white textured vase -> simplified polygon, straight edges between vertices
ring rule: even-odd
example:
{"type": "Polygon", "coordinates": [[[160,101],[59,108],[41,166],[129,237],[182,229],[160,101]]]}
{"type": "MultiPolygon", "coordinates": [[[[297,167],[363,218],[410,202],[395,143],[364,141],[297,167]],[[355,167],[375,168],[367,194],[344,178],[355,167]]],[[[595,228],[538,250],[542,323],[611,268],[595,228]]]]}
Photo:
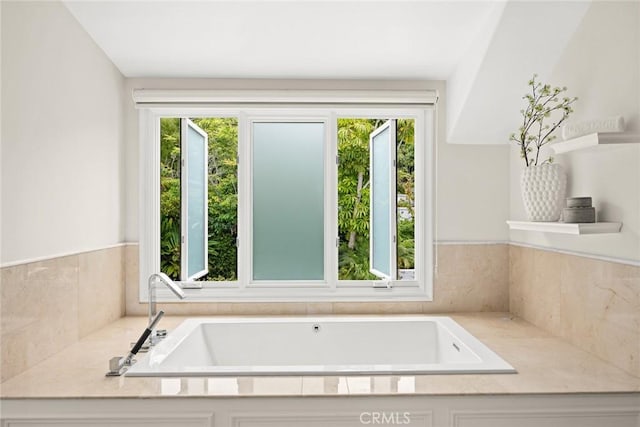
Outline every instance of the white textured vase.
{"type": "Polygon", "coordinates": [[[564,204],[566,192],[566,175],[560,165],[556,164],[544,164],[544,165],[525,167],[521,176],[521,185],[522,195],[526,212],[530,221],[547,221],[551,222],[559,220],[564,204]]]}

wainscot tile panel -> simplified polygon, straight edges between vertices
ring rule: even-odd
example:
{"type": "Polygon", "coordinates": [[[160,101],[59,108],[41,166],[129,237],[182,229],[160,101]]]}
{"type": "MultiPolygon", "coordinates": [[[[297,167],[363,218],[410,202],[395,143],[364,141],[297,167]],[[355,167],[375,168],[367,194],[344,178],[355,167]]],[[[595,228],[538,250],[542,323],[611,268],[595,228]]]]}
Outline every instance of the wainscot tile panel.
{"type": "Polygon", "coordinates": [[[110,250],[96,251],[85,253],[79,255],[79,332],[81,338],[98,329],[124,316],[125,300],[124,247],[118,247],[110,250]]]}
{"type": "MultiPolygon", "coordinates": [[[[449,245],[438,245],[437,257],[439,268],[434,281],[434,300],[430,302],[348,302],[266,303],[167,303],[157,305],[171,315],[294,315],[317,314],[406,314],[452,312],[508,311],[509,302],[508,287],[508,264],[509,250],[507,244],[449,245]]],[[[147,315],[147,303],[139,303],[138,268],[138,245],[127,245],[126,250],[126,315],[147,315]]]]}
{"type": "Polygon", "coordinates": [[[35,365],[92,332],[114,321],[124,314],[123,259],[123,247],[115,247],[95,251],[2,268],[0,272],[1,278],[1,315],[0,337],[2,344],[0,369],[2,382],[35,365]]]}
{"type": "Polygon", "coordinates": [[[588,351],[640,378],[640,267],[613,262],[512,245],[510,249],[510,290],[511,312],[584,350],[588,351]]]}

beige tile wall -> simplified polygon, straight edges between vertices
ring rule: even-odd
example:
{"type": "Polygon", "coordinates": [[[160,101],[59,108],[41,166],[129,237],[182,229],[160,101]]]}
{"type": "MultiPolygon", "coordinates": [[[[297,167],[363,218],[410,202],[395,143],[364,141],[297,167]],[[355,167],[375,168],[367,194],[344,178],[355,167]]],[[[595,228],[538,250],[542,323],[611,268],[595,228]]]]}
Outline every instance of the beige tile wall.
{"type": "MultiPolygon", "coordinates": [[[[383,303],[361,302],[255,303],[167,303],[157,305],[169,314],[182,315],[275,314],[337,314],[424,313],[484,311],[508,311],[508,264],[509,250],[506,244],[483,244],[481,245],[439,245],[437,254],[438,270],[434,283],[434,300],[430,302],[395,302],[383,303]]],[[[147,315],[147,304],[139,303],[138,270],[138,245],[128,245],[126,249],[126,315],[147,315]]]]}
{"type": "Polygon", "coordinates": [[[0,332],[1,348],[0,377],[3,381],[29,368],[87,335],[124,315],[124,246],[106,249],[4,268],[0,269],[1,293],[1,317],[0,332]]]}
{"type": "Polygon", "coordinates": [[[640,377],[640,267],[542,250],[510,245],[510,271],[509,278],[510,312],[553,334],[564,338],[573,344],[606,360],[632,374],[640,377]]]}

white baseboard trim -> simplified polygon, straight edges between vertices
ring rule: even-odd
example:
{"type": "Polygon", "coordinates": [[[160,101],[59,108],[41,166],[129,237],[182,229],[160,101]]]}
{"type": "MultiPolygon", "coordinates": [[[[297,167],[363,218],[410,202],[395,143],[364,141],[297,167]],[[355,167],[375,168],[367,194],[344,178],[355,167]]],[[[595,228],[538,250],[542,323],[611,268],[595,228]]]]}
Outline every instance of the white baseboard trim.
{"type": "Polygon", "coordinates": [[[435,244],[440,245],[507,245],[511,242],[504,240],[477,240],[479,241],[471,240],[439,240],[434,242],[435,244]]]}
{"type": "Polygon", "coordinates": [[[521,242],[512,241],[508,244],[515,246],[546,251],[550,252],[581,257],[597,260],[622,264],[640,267],[640,260],[634,260],[623,258],[605,256],[592,254],[576,251],[559,249],[555,248],[521,242]]]}

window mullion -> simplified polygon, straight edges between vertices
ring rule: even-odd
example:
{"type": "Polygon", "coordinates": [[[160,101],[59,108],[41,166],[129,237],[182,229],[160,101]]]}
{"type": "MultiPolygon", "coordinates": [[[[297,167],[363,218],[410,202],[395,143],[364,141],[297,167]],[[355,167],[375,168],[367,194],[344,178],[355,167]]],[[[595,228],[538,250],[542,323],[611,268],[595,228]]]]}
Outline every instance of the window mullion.
{"type": "Polygon", "coordinates": [[[326,223],[325,240],[326,249],[325,253],[326,267],[326,272],[325,277],[330,288],[335,289],[338,284],[338,252],[339,248],[338,221],[338,182],[337,175],[338,171],[337,164],[338,155],[337,122],[337,116],[335,112],[330,112],[327,128],[328,135],[325,161],[326,165],[325,168],[327,188],[326,191],[328,201],[325,205],[325,218],[326,223]]]}
{"type": "Polygon", "coordinates": [[[238,284],[239,288],[244,289],[250,281],[252,268],[251,263],[251,219],[250,184],[251,156],[249,134],[249,121],[245,112],[238,115],[238,205],[238,249],[237,254],[238,284]]]}

